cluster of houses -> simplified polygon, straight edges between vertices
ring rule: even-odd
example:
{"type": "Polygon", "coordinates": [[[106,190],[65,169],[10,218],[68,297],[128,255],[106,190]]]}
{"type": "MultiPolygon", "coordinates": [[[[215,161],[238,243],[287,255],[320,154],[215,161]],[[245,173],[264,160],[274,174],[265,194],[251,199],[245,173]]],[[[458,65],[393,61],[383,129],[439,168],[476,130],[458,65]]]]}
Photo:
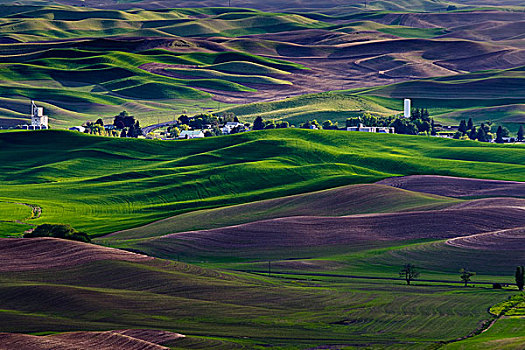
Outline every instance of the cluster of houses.
{"type": "Polygon", "coordinates": [[[381,127],[365,126],[361,123],[357,126],[351,127],[347,127],[347,131],[358,131],[363,132],[382,133],[395,133],[395,128],[393,127],[381,127]]]}
{"type": "MultiPolygon", "coordinates": [[[[182,130],[179,135],[177,139],[183,139],[204,138],[206,135],[206,131],[211,130],[211,125],[206,125],[204,129],[190,130],[182,130]]],[[[249,131],[249,128],[245,126],[245,124],[238,122],[226,122],[220,129],[223,135],[231,134],[235,128],[238,132],[242,132],[249,131]]]]}

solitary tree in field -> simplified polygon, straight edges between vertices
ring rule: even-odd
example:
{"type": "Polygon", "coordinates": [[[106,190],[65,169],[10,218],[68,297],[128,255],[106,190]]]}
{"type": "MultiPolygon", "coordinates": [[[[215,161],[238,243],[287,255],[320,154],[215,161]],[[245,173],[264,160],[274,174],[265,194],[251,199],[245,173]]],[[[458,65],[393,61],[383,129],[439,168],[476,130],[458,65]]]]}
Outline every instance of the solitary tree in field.
{"type": "Polygon", "coordinates": [[[463,282],[464,282],[464,286],[467,287],[468,282],[470,282],[471,278],[472,277],[476,275],[476,273],[468,270],[469,269],[463,268],[459,271],[460,273],[460,277],[463,282]]]}
{"type": "Polygon", "coordinates": [[[520,291],[523,291],[524,285],[524,266],[519,266],[516,268],[515,277],[516,285],[520,291]]]}
{"type": "Polygon", "coordinates": [[[407,283],[407,285],[410,285],[410,283],[413,279],[417,278],[420,274],[415,265],[408,263],[409,264],[405,264],[399,273],[400,277],[404,278],[407,283]]]}

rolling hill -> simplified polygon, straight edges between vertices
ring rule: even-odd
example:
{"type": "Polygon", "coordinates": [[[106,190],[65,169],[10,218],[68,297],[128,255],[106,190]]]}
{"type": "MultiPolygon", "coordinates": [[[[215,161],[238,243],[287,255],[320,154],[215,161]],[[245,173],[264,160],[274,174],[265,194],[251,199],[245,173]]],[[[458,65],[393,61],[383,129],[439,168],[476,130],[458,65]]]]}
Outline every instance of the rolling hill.
{"type": "MultiPolygon", "coordinates": [[[[257,115],[277,119],[287,119],[296,125],[308,118],[340,121],[367,111],[386,116],[400,112],[399,98],[410,97],[417,103],[433,109],[439,121],[451,123],[472,113],[477,120],[490,119],[514,130],[522,121],[522,66],[525,59],[520,28],[525,19],[522,12],[506,8],[486,10],[465,6],[462,11],[432,12],[446,4],[422,1],[417,4],[426,12],[407,11],[407,3],[378,2],[370,3],[370,10],[363,11],[361,2],[349,6],[349,10],[323,14],[316,10],[267,12],[253,9],[232,7],[159,9],[157,3],[132,2],[146,8],[124,9],[132,3],[102,9],[57,5],[2,5],[0,44],[0,123],[6,127],[26,122],[29,99],[35,99],[48,110],[54,127],[67,127],[100,117],[107,119],[125,109],[136,115],[144,125],[173,119],[174,115],[207,111],[235,111],[250,121],[257,115]],[[335,90],[346,90],[334,97],[323,94],[335,90]],[[502,88],[513,88],[507,93],[502,88]],[[230,109],[225,104],[238,106],[230,109]]],[[[104,6],[104,2],[92,2],[92,7],[104,6]]]]}
{"type": "MultiPolygon", "coordinates": [[[[446,285],[429,288],[424,285],[406,286],[397,281],[379,283],[365,280],[348,283],[332,280],[307,281],[283,279],[202,268],[187,264],[156,259],[142,262],[129,262],[106,260],[87,262],[74,266],[59,266],[52,268],[38,264],[39,256],[25,253],[26,249],[33,250],[38,240],[28,239],[29,243],[17,250],[10,251],[12,257],[23,255],[34,268],[29,271],[3,271],[0,277],[0,300],[2,304],[0,327],[4,332],[36,333],[41,337],[0,333],[0,339],[8,343],[50,345],[57,346],[83,342],[89,347],[94,342],[119,346],[127,338],[127,348],[134,346],[151,346],[160,343],[170,347],[190,349],[209,348],[227,349],[236,348],[258,349],[262,347],[299,349],[311,346],[338,346],[342,344],[380,348],[389,345],[398,347],[435,345],[444,339],[455,339],[476,328],[477,324],[486,317],[485,309],[505,298],[507,292],[466,288],[453,290],[446,285]],[[187,336],[183,338],[178,337],[179,332],[187,336]],[[146,339],[150,344],[138,341],[146,339]],[[53,335],[45,334],[52,329],[53,335]]],[[[56,239],[56,257],[63,262],[62,254],[67,253],[66,241],[56,239]]],[[[1,245],[7,239],[0,239],[1,245]]]]}
{"type": "Polygon", "coordinates": [[[42,208],[42,215],[30,223],[57,222],[68,223],[91,234],[107,233],[137,226],[185,212],[268,199],[351,184],[373,182],[391,176],[422,174],[434,174],[507,180],[523,180],[523,160],[525,149],[520,146],[488,144],[412,136],[357,133],[338,131],[312,131],[301,129],[280,129],[196,140],[161,143],[152,141],[94,137],[63,131],[0,133],[1,158],[0,177],[4,185],[0,191],[0,201],[28,203],[42,208]],[[39,157],[34,156],[35,149],[39,149],[39,157]]]}

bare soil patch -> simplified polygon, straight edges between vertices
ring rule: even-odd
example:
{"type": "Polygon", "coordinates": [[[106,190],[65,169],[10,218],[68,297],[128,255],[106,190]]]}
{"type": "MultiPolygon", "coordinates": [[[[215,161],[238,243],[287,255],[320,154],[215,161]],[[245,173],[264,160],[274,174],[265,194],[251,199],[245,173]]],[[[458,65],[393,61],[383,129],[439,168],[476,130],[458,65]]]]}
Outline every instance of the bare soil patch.
{"type": "Polygon", "coordinates": [[[172,234],[148,241],[144,245],[157,247],[168,247],[172,244],[183,245],[188,248],[198,250],[219,251],[227,249],[252,250],[343,245],[356,245],[368,242],[394,241],[424,239],[444,239],[525,226],[525,210],[507,207],[496,207],[492,208],[459,209],[451,210],[438,210],[430,212],[416,212],[358,215],[343,217],[323,217],[301,216],[259,221],[247,224],[215,229],[172,234]]]}
{"type": "Polygon", "coordinates": [[[521,182],[517,182],[496,180],[474,179],[443,176],[425,175],[411,175],[413,176],[395,177],[379,181],[377,184],[387,185],[412,191],[421,192],[450,197],[525,197],[525,183],[521,182]]]}
{"type": "Polygon", "coordinates": [[[74,241],[52,238],[6,238],[0,240],[0,267],[0,271],[21,271],[28,270],[70,266],[86,263],[93,261],[102,260],[145,261],[153,259],[152,257],[112,248],[105,247],[74,241]]]}
{"type": "Polygon", "coordinates": [[[492,251],[503,251],[507,252],[516,251],[525,251],[525,227],[506,230],[501,230],[493,232],[479,234],[447,240],[446,244],[450,246],[466,249],[470,249],[492,251]]]}

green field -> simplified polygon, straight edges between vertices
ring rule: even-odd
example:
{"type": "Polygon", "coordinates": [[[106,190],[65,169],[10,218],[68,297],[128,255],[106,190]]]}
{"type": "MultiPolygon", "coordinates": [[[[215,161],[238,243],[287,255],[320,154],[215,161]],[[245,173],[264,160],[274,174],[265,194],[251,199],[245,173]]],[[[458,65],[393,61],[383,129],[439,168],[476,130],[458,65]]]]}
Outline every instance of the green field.
{"type": "Polygon", "coordinates": [[[33,223],[60,222],[72,224],[78,229],[96,235],[137,226],[159,219],[185,212],[243,203],[359,183],[368,183],[392,176],[416,174],[436,174],[509,180],[523,180],[523,160],[525,150],[522,146],[498,145],[398,135],[375,135],[337,131],[312,131],[296,129],[247,133],[228,137],[209,138],[193,141],[178,141],[162,143],[143,140],[124,140],[86,136],[68,132],[53,131],[0,134],[2,164],[0,174],[4,186],[0,190],[0,200],[5,201],[18,201],[42,206],[42,216],[33,223]],[[32,156],[36,148],[42,153],[38,158],[32,156]]]}
{"type": "MultiPolygon", "coordinates": [[[[301,65],[240,53],[195,53],[181,54],[163,49],[140,50],[141,42],[101,40],[68,42],[69,48],[60,48],[48,43],[11,45],[0,45],[0,52],[5,53],[0,58],[0,79],[10,83],[6,85],[0,85],[1,99],[12,111],[5,114],[10,118],[22,118],[26,113],[28,99],[36,99],[52,114],[54,125],[63,127],[84,122],[87,115],[108,117],[108,112],[116,114],[124,108],[139,115],[142,122],[147,123],[159,117],[171,119],[186,110],[196,113],[203,108],[217,108],[217,104],[212,101],[209,94],[195,88],[203,87],[224,91],[254,91],[245,83],[290,84],[284,80],[265,75],[264,69],[273,74],[277,73],[288,74],[287,70],[301,69],[301,65]],[[203,69],[184,79],[170,77],[152,73],[139,67],[157,64],[165,64],[191,66],[199,65],[203,69]],[[248,69],[252,67],[259,75],[240,75],[220,72],[228,70],[228,64],[232,70],[238,64],[248,69]],[[106,47],[111,45],[111,51],[106,47]]],[[[185,70],[178,69],[178,74],[184,75],[185,70]]]]}

